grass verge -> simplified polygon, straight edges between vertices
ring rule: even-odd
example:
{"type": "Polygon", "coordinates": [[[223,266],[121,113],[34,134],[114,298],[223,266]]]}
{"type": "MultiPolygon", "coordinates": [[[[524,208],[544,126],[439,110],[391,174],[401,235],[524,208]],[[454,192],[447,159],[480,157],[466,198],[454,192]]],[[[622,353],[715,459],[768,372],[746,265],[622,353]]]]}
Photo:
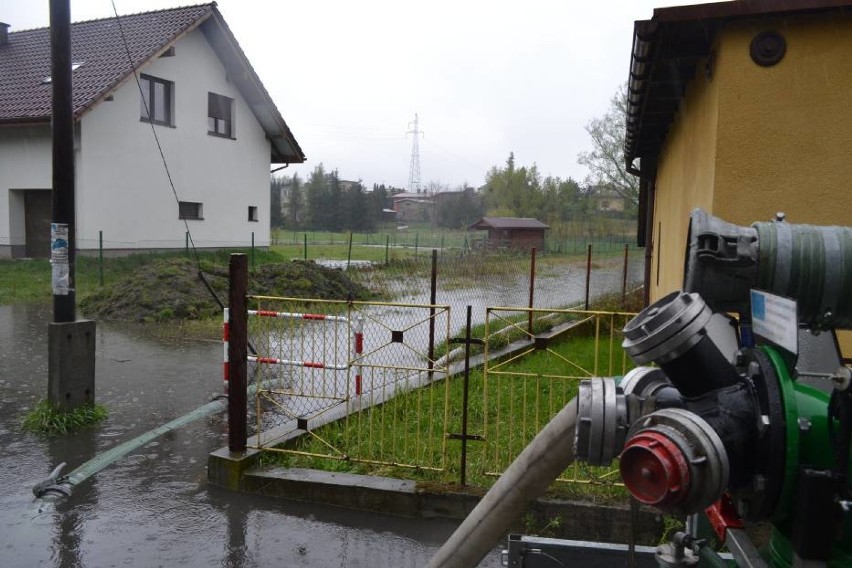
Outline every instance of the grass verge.
{"type": "MultiPolygon", "coordinates": [[[[423,483],[454,486],[460,481],[461,461],[461,441],[444,437],[446,432],[458,434],[462,432],[464,377],[458,377],[399,394],[384,404],[369,408],[295,439],[282,447],[283,452],[265,453],[264,464],[290,467],[300,467],[411,479],[423,483]]],[[[574,398],[580,379],[589,376],[584,372],[575,377],[576,369],[591,369],[597,361],[608,359],[611,346],[606,342],[596,343],[594,337],[580,336],[489,372],[487,380],[481,370],[472,371],[469,378],[468,433],[484,439],[467,442],[466,484],[482,489],[490,487],[499,475],[554,415],[574,398]],[[564,363],[570,358],[571,367],[564,363]]],[[[569,467],[563,475],[573,483],[555,483],[548,493],[555,497],[605,503],[623,501],[627,493],[613,481],[612,469],[593,467],[577,463],[569,467]]]]}
{"type": "Polygon", "coordinates": [[[53,406],[46,400],[41,400],[34,409],[25,415],[23,422],[23,428],[28,431],[49,436],[66,434],[90,427],[104,420],[108,415],[107,409],[102,405],[84,405],[68,412],[64,412],[53,406]]]}

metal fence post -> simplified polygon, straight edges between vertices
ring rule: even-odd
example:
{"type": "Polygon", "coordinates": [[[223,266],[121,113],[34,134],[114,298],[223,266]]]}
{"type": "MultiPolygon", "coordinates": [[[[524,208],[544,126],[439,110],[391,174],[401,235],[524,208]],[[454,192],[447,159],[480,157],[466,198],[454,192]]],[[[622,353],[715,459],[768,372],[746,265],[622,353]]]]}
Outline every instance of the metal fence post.
{"type": "Polygon", "coordinates": [[[529,290],[529,307],[530,311],[528,313],[528,333],[530,336],[534,336],[533,325],[533,313],[532,311],[534,304],[535,275],[536,265],[536,247],[531,247],[530,281],[529,290]]]}
{"type": "Polygon", "coordinates": [[[428,357],[428,373],[430,382],[433,378],[433,374],[435,349],[435,310],[437,282],[437,250],[433,248],[432,253],[430,290],[430,305],[429,334],[428,357]]]}
{"type": "Polygon", "coordinates": [[[306,261],[308,257],[307,248],[307,233],[304,233],[304,238],[303,255],[303,259],[306,261]]]}
{"type": "Polygon", "coordinates": [[[622,309],[625,309],[626,297],[627,283],[628,261],[629,244],[625,242],[624,247],[623,272],[622,279],[621,304],[622,309]]]}
{"type": "Polygon", "coordinates": [[[469,409],[470,345],[472,344],[485,345],[485,340],[471,337],[472,317],[472,306],[467,305],[465,334],[465,338],[449,338],[449,344],[465,343],[465,356],[463,380],[462,425],[462,429],[461,433],[447,433],[449,439],[459,440],[462,442],[460,462],[460,483],[462,486],[466,485],[467,440],[485,441],[485,437],[478,435],[469,435],[467,430],[469,409]]]}
{"type": "Polygon", "coordinates": [[[588,244],[587,261],[587,265],[585,287],[585,309],[587,312],[590,308],[589,295],[590,297],[590,279],[591,269],[592,247],[592,243],[588,244]]]}
{"type": "Polygon", "coordinates": [[[228,356],[230,369],[229,376],[228,420],[229,430],[229,449],[233,452],[245,452],[247,441],[247,303],[246,297],[248,272],[246,254],[231,254],[229,265],[229,333],[228,356]]]}
{"type": "Polygon", "coordinates": [[[390,234],[386,235],[385,258],[385,265],[387,266],[389,263],[389,252],[390,234]]]}
{"type": "Polygon", "coordinates": [[[102,286],[104,285],[103,262],[103,234],[102,230],[99,230],[99,285],[102,286]]]}
{"type": "Polygon", "coordinates": [[[472,308],[469,304],[466,309],[465,355],[465,366],[463,382],[463,398],[461,444],[460,482],[462,486],[466,486],[466,465],[467,451],[468,429],[467,431],[468,421],[469,385],[470,363],[471,330],[472,312],[472,308]]]}
{"type": "Polygon", "coordinates": [[[348,252],[347,259],[347,263],[346,265],[347,271],[350,267],[351,257],[352,253],[353,235],[352,231],[350,231],[349,234],[348,252]]]}

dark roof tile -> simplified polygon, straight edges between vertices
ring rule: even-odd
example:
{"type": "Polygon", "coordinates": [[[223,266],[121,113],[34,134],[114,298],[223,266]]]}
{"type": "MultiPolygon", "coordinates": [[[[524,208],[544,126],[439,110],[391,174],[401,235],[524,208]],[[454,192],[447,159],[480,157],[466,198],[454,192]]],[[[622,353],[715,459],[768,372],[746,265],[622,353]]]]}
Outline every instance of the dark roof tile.
{"type": "MultiPolygon", "coordinates": [[[[272,161],[276,163],[304,162],[305,156],[298,143],[213,3],[160,10],[75,23],[71,25],[72,63],[82,63],[72,74],[73,96],[73,111],[76,118],[108,95],[137,68],[161,52],[182,35],[200,26],[211,45],[226,67],[272,143],[272,161]]],[[[0,47],[0,122],[10,124],[50,120],[52,89],[47,79],[51,73],[50,28],[39,28],[8,33],[8,42],[0,47]]]]}
{"type": "MultiPolygon", "coordinates": [[[[213,3],[122,16],[120,20],[127,42],[126,50],[122,40],[118,20],[111,18],[75,23],[71,27],[72,63],[82,63],[72,74],[74,115],[78,116],[130,73],[131,66],[128,60],[128,51],[136,68],[192,26],[197,25],[212,13],[213,3]]],[[[51,84],[44,81],[51,75],[50,28],[40,28],[9,33],[9,43],[0,46],[0,111],[0,122],[10,122],[49,119],[51,108],[51,84]]]]}
{"type": "Polygon", "coordinates": [[[497,217],[484,217],[468,227],[472,229],[481,229],[489,227],[497,229],[548,229],[549,226],[534,218],[497,217]]]}

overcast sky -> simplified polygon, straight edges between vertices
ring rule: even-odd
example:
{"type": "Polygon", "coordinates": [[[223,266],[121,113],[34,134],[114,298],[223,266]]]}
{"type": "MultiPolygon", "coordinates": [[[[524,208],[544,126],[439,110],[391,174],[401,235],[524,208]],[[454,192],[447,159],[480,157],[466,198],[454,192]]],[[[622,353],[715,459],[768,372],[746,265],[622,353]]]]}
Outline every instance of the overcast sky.
{"type": "MultiPolygon", "coordinates": [[[[417,3],[401,0],[219,0],[218,7],[309,159],[284,171],[305,176],[319,163],[339,171],[341,178],[406,187],[409,175],[414,114],[418,113],[421,136],[419,144],[421,183],[438,182],[453,188],[465,184],[480,186],[489,167],[503,164],[512,150],[519,165],[537,164],[541,173],[582,181],[588,172],[576,162],[578,153],[591,147],[584,125],[607,110],[611,96],[627,78],[634,20],[651,18],[654,8],[699,1],[631,0],[528,0],[524,2],[497,0],[431,0],[417,3]]],[[[1,0],[0,20],[11,25],[11,31],[49,25],[49,0],[1,0]]],[[[71,0],[72,22],[113,16],[111,0],[71,0]]],[[[193,0],[115,0],[119,15],[190,4],[193,0]]]]}

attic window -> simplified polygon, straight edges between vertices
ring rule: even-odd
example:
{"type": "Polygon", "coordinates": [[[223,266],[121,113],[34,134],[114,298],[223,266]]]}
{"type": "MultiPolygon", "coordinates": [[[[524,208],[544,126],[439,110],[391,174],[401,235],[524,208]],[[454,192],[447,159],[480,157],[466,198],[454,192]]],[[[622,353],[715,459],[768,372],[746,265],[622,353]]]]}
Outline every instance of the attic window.
{"type": "Polygon", "coordinates": [[[208,134],[229,138],[233,138],[234,133],[233,124],[233,99],[225,96],[214,93],[208,93],[208,134]]]}
{"type": "MultiPolygon", "coordinates": [[[[85,63],[86,62],[72,62],[71,67],[71,69],[72,73],[85,63]]],[[[48,84],[52,82],[52,78],[51,76],[47,76],[44,80],[43,78],[42,84],[48,84]]]]}
{"type": "Polygon", "coordinates": [[[139,79],[142,96],[141,103],[140,120],[151,123],[172,126],[173,122],[174,83],[163,79],[147,75],[140,75],[139,79]]]}

